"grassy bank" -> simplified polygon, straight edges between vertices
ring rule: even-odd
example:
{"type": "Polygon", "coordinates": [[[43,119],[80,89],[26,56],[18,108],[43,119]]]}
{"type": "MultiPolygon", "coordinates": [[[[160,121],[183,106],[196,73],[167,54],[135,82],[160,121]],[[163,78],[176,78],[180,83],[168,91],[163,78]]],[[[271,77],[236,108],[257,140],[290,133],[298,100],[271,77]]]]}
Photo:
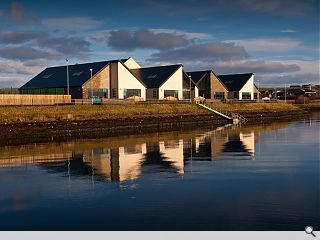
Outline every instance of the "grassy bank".
{"type": "MultiPolygon", "coordinates": [[[[123,118],[130,119],[141,117],[164,117],[184,115],[195,115],[199,116],[212,114],[212,113],[194,104],[147,104],[125,105],[85,105],[51,106],[29,106],[25,107],[11,106],[0,107],[0,124],[11,123],[47,122],[53,122],[69,120],[69,121],[78,120],[99,120],[123,118]]],[[[255,114],[266,115],[273,117],[270,115],[279,113],[284,114],[291,114],[297,111],[302,111],[303,106],[281,103],[235,103],[231,104],[213,103],[214,107],[225,111],[236,112],[240,113],[247,117],[255,117],[255,114]]]]}
{"type": "Polygon", "coordinates": [[[280,103],[234,103],[230,104],[218,103],[214,103],[213,106],[220,109],[227,111],[242,113],[259,112],[263,112],[268,111],[272,112],[277,111],[298,111],[300,108],[298,106],[290,104],[280,103]]]}
{"type": "Polygon", "coordinates": [[[20,107],[12,106],[0,107],[0,123],[31,122],[42,122],[66,120],[88,120],[118,118],[132,118],[138,116],[154,116],[188,114],[208,114],[208,111],[198,106],[189,104],[144,104],[138,105],[83,105],[61,106],[36,106],[20,107]]]}

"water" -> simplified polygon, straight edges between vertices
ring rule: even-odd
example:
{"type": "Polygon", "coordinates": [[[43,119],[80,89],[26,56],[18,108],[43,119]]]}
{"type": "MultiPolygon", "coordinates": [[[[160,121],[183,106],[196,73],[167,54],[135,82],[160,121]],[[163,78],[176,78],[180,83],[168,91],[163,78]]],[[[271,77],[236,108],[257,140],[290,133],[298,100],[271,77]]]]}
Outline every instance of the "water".
{"type": "Polygon", "coordinates": [[[318,230],[320,226],[319,175],[319,132],[320,120],[319,115],[314,118],[296,122],[247,127],[234,129],[230,127],[193,131],[165,133],[94,140],[89,140],[0,148],[0,230],[298,230],[303,231],[305,225],[311,225],[318,230]]]}

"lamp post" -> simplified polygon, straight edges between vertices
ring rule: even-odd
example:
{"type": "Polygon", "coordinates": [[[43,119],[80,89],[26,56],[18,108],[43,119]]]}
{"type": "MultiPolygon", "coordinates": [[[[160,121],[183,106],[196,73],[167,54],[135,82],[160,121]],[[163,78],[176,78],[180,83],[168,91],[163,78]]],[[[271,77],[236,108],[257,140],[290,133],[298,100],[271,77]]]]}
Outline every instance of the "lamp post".
{"type": "Polygon", "coordinates": [[[69,95],[69,70],[68,59],[65,59],[67,64],[67,95],[69,95]]]}
{"type": "Polygon", "coordinates": [[[285,96],[284,95],[285,99],[285,104],[286,102],[286,83],[285,86],[284,92],[285,96]]]}
{"type": "Polygon", "coordinates": [[[189,75],[190,85],[190,104],[192,101],[192,96],[191,91],[192,93],[191,82],[191,75],[189,75]]]}
{"type": "Polygon", "coordinates": [[[93,88],[92,84],[93,86],[92,79],[92,73],[93,69],[91,67],[90,70],[90,79],[91,85],[90,83],[91,87],[91,94],[92,104],[93,102],[93,88]]]}
{"type": "Polygon", "coordinates": [[[261,81],[257,80],[258,86],[258,102],[260,102],[260,91],[259,82],[261,81]]]}

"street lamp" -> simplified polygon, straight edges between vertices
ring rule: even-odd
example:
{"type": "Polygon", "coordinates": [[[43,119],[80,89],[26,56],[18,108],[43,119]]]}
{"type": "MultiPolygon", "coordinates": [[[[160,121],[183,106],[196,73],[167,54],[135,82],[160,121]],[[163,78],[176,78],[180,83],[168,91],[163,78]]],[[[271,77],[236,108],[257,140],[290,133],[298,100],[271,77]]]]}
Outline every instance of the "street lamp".
{"type": "Polygon", "coordinates": [[[65,59],[67,64],[67,95],[69,95],[69,68],[68,70],[69,66],[68,63],[68,59],[65,59]]]}
{"type": "Polygon", "coordinates": [[[286,83],[285,86],[284,92],[285,96],[284,95],[285,99],[285,104],[286,102],[286,83]]]}
{"type": "Polygon", "coordinates": [[[260,100],[260,93],[261,95],[260,91],[259,82],[261,81],[257,80],[258,86],[258,103],[260,100]]]}
{"type": "Polygon", "coordinates": [[[192,98],[191,91],[192,91],[191,84],[191,75],[189,75],[190,85],[190,104],[192,102],[192,98]]]}
{"type": "MultiPolygon", "coordinates": [[[[93,99],[93,87],[92,84],[93,86],[92,79],[92,73],[93,69],[91,67],[90,69],[90,75],[91,89],[91,98],[93,99]]],[[[91,101],[93,102],[93,100],[91,101]]]]}

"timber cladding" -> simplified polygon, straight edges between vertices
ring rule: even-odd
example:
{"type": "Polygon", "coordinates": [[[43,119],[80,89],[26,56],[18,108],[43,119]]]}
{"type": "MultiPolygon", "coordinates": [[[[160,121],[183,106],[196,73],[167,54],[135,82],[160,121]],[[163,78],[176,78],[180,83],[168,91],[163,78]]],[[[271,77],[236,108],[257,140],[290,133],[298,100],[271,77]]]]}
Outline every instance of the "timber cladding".
{"type": "Polygon", "coordinates": [[[24,106],[31,105],[47,105],[66,104],[70,104],[71,102],[71,95],[41,95],[13,94],[0,94],[0,105],[12,105],[19,106],[26,105],[24,106]]]}

